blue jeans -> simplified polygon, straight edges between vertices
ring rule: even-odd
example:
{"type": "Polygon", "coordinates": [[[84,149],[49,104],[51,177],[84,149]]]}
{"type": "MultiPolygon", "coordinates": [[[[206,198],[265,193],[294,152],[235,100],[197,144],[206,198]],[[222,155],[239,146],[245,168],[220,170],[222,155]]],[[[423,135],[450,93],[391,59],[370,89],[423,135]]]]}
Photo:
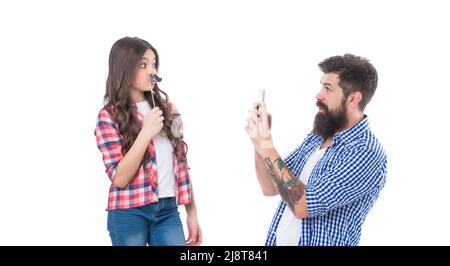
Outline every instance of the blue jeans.
{"type": "Polygon", "coordinates": [[[153,246],[165,246],[186,245],[182,224],[180,219],[177,205],[174,197],[168,198],[160,198],[158,202],[153,203],[143,206],[133,208],[112,210],[108,212],[107,226],[113,246],[144,246],[147,244],[153,246]]]}

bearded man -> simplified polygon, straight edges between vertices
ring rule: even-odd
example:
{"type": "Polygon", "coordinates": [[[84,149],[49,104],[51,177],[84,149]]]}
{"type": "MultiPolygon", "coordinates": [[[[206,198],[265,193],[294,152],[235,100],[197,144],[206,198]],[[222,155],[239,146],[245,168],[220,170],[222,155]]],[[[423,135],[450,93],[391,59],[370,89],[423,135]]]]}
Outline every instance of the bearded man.
{"type": "Polygon", "coordinates": [[[367,59],[350,54],[328,58],[318,64],[323,73],[320,91],[316,96],[318,112],[315,118],[312,131],[298,147],[284,159],[281,158],[273,144],[270,132],[271,126],[271,117],[267,113],[266,106],[263,102],[254,104],[247,122],[246,130],[255,149],[255,164],[257,178],[265,196],[281,195],[281,199],[268,233],[265,245],[342,245],[351,246],[359,244],[362,226],[367,215],[373,206],[386,182],[386,169],[387,159],[383,147],[370,130],[368,118],[364,111],[376,90],[378,78],[377,71],[367,59]]]}

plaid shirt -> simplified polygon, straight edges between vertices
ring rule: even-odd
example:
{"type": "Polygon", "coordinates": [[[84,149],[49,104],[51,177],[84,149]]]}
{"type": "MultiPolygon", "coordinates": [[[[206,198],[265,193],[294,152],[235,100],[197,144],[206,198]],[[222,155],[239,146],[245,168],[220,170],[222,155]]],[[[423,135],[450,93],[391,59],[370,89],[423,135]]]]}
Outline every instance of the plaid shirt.
{"type": "MultiPolygon", "coordinates": [[[[108,205],[107,210],[132,208],[149,204],[158,201],[158,185],[157,181],[158,177],[155,148],[153,140],[151,140],[148,147],[149,155],[149,163],[140,165],[132,181],[123,189],[116,187],[112,181],[109,191],[108,205]]],[[[97,145],[103,156],[103,161],[106,168],[106,172],[111,181],[114,179],[114,174],[120,161],[126,154],[122,151],[122,146],[123,138],[119,132],[118,125],[114,120],[110,113],[103,107],[99,113],[95,130],[97,145]]],[[[173,158],[173,163],[176,181],[176,197],[178,205],[187,204],[191,202],[191,190],[189,173],[187,164],[180,160],[178,160],[174,153],[173,158]]],[[[143,117],[137,110],[136,104],[133,104],[133,113],[142,124],[143,117]]],[[[172,114],[179,114],[175,106],[170,104],[172,114]]],[[[182,132],[183,126],[180,118],[179,127],[180,132],[182,132]]]]}
{"type": "MultiPolygon", "coordinates": [[[[369,128],[368,118],[365,119],[347,130],[333,136],[333,144],[328,148],[311,173],[306,190],[306,202],[309,215],[301,221],[301,236],[299,240],[299,245],[358,245],[360,238],[362,225],[368,213],[377,199],[381,190],[385,186],[387,160],[384,150],[369,128]]],[[[302,144],[284,160],[286,165],[295,176],[299,176],[308,158],[317,147],[323,143],[323,138],[310,133],[302,144]]],[[[281,218],[286,207],[286,203],[281,200],[271,224],[265,244],[269,246],[276,245],[276,231],[281,218]]]]}

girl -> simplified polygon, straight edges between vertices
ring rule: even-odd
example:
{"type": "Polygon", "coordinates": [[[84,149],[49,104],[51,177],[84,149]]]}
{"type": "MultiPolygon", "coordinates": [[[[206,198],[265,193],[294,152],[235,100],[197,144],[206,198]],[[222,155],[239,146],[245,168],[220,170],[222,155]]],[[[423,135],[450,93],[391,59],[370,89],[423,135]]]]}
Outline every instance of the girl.
{"type": "Polygon", "coordinates": [[[117,41],[111,48],[109,59],[109,72],[106,84],[105,105],[99,112],[95,132],[98,149],[102,152],[107,175],[112,182],[109,190],[107,226],[113,245],[199,245],[203,239],[198,221],[191,182],[186,158],[187,148],[182,135],[182,123],[176,108],[168,99],[168,95],[159,88],[154,78],[157,73],[159,65],[159,57],[156,49],[146,41],[138,38],[125,37],[117,41]],[[187,214],[188,239],[186,241],[178,210],[178,205],[185,205],[187,214]]]}

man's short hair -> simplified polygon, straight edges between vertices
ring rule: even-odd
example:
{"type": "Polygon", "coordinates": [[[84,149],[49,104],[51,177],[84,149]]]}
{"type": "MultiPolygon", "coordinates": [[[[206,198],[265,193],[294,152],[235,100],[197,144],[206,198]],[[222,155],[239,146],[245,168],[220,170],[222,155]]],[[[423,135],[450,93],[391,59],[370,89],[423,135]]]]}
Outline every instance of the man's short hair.
{"type": "Polygon", "coordinates": [[[326,59],[319,64],[321,71],[325,73],[334,73],[338,74],[340,80],[339,85],[343,90],[345,99],[353,92],[359,91],[362,95],[362,98],[359,104],[360,110],[363,111],[371,99],[375,92],[377,86],[378,78],[377,71],[367,59],[350,54],[346,54],[343,56],[334,56],[326,59]]]}

